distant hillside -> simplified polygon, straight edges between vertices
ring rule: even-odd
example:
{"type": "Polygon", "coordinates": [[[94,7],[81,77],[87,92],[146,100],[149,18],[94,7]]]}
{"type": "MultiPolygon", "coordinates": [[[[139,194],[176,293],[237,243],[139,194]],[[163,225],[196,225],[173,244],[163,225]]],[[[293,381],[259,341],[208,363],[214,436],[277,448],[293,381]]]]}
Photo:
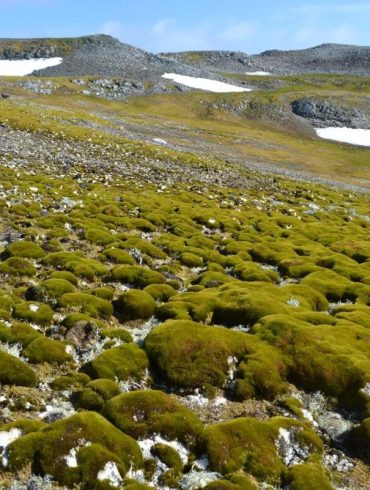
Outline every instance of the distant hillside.
{"type": "Polygon", "coordinates": [[[260,54],[250,55],[242,52],[222,51],[198,51],[174,53],[166,53],[162,55],[178,62],[191,64],[203,69],[225,72],[238,73],[261,71],[270,72],[274,74],[283,74],[324,73],[370,75],[370,46],[359,46],[335,44],[322,44],[322,45],[307,49],[286,51],[274,50],[266,51],[260,54]]]}
{"type": "MultiPolygon", "coordinates": [[[[186,75],[200,76],[203,72],[197,67],[185,66],[181,62],[173,61],[121,42],[113,37],[105,35],[94,35],[77,38],[33,39],[0,39],[0,58],[9,60],[18,59],[63,57],[63,64],[42,70],[36,73],[41,76],[80,76],[91,75],[109,77],[124,77],[149,80],[158,78],[167,71],[171,71],[186,75]]],[[[215,78],[215,76],[207,72],[206,75],[215,78]]]]}
{"type": "Polygon", "coordinates": [[[13,60],[37,58],[63,57],[63,64],[38,71],[38,76],[80,76],[91,75],[106,77],[124,77],[139,80],[158,80],[166,72],[174,72],[178,74],[220,79],[220,72],[241,74],[262,71],[280,75],[315,73],[370,75],[370,47],[333,44],[327,44],[303,50],[287,51],[272,50],[254,55],[231,51],[201,51],[174,53],[154,54],[122,42],[108,35],[92,35],[76,38],[14,39],[0,39],[0,60],[13,60]]]}

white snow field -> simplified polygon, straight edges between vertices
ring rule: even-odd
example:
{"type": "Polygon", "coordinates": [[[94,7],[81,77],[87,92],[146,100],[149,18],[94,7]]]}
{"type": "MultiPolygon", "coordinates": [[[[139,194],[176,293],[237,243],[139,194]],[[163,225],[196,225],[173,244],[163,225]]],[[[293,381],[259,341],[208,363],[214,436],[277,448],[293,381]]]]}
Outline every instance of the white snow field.
{"type": "Polygon", "coordinates": [[[272,74],[269,72],[260,71],[256,71],[254,72],[248,72],[244,73],[247,75],[254,76],[269,76],[272,74]]]}
{"type": "Polygon", "coordinates": [[[252,89],[243,88],[219,81],[202,78],[193,77],[175,74],[173,73],[165,73],[162,77],[173,81],[191,88],[199,89],[212,92],[219,93],[242,92],[250,92],[252,89]]]}
{"type": "Polygon", "coordinates": [[[25,76],[30,74],[34,71],[43,69],[61,64],[64,58],[56,57],[54,58],[48,58],[16,60],[0,60],[0,76],[25,76]]]}
{"type": "Polygon", "coordinates": [[[364,129],[341,128],[333,127],[327,128],[315,128],[317,135],[322,138],[336,141],[340,142],[349,143],[355,145],[370,147],[370,130],[364,129]]]}

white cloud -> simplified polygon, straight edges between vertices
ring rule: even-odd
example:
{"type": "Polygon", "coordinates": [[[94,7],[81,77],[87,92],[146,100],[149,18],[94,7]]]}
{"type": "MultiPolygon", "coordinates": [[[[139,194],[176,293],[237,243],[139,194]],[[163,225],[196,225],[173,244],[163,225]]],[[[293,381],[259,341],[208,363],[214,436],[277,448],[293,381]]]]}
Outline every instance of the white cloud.
{"type": "Polygon", "coordinates": [[[217,25],[209,20],[205,20],[191,27],[183,27],[176,20],[164,18],[159,20],[152,25],[145,29],[141,27],[138,29],[127,28],[121,21],[106,21],[100,26],[99,31],[117,37],[123,41],[144,47],[155,52],[219,49],[229,49],[234,50],[241,49],[240,44],[253,36],[256,30],[254,24],[250,22],[230,22],[223,26],[217,25]]]}
{"type": "Polygon", "coordinates": [[[226,27],[221,33],[220,31],[219,38],[225,41],[236,41],[245,40],[251,37],[255,34],[256,29],[254,23],[246,22],[242,22],[238,23],[232,23],[226,27]]]}
{"type": "Polygon", "coordinates": [[[324,31],[318,27],[315,27],[311,25],[305,26],[293,33],[292,39],[297,46],[306,47],[323,43],[329,43],[350,44],[356,42],[356,32],[353,26],[349,24],[342,24],[340,26],[330,29],[324,31]]]}
{"type": "Polygon", "coordinates": [[[173,28],[174,24],[173,20],[167,19],[163,19],[155,23],[152,29],[152,33],[157,36],[161,36],[166,34],[169,30],[173,28]]]}
{"type": "Polygon", "coordinates": [[[102,33],[107,34],[115,37],[119,37],[122,38],[126,32],[122,23],[118,21],[107,21],[100,27],[99,32],[102,33]]]}

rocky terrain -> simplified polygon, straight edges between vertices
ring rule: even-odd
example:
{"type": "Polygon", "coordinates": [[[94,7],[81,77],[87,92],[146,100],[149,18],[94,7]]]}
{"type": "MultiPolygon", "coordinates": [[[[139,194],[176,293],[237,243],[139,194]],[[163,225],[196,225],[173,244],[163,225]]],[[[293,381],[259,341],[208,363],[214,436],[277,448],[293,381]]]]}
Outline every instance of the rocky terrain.
{"type": "MultiPolygon", "coordinates": [[[[116,77],[140,80],[158,80],[166,72],[174,72],[186,75],[195,76],[205,75],[204,70],[168,59],[145,51],[125,43],[106,35],[97,35],[78,38],[60,39],[22,40],[0,40],[0,59],[48,58],[58,56],[63,57],[63,64],[38,71],[36,75],[49,77],[66,76],[83,76],[116,77]]],[[[212,79],[216,76],[206,72],[212,79]]]]}
{"type": "Polygon", "coordinates": [[[325,44],[308,49],[287,51],[271,50],[251,55],[242,52],[224,51],[202,51],[154,54],[127,44],[107,35],[93,35],[79,38],[21,39],[0,39],[0,60],[10,60],[40,58],[63,57],[63,64],[38,71],[37,76],[74,76],[125,77],[140,80],[158,80],[166,71],[191,76],[199,76],[215,79],[222,79],[233,73],[244,74],[248,72],[265,72],[277,75],[286,75],[312,73],[330,73],[335,74],[370,75],[370,47],[334,44],[325,44]]]}
{"type": "Polygon", "coordinates": [[[309,49],[284,51],[280,50],[271,50],[251,55],[242,52],[222,51],[201,51],[177,53],[165,53],[164,56],[179,62],[193,64],[204,69],[218,72],[237,73],[256,72],[260,71],[283,75],[310,73],[321,73],[370,75],[370,46],[359,46],[335,44],[323,44],[309,49]]]}
{"type": "Polygon", "coordinates": [[[367,117],[359,110],[355,108],[342,107],[334,105],[325,100],[305,99],[300,99],[292,102],[292,107],[293,113],[310,121],[311,124],[316,127],[336,127],[359,128],[368,129],[370,126],[367,117]]]}
{"type": "MultiPolygon", "coordinates": [[[[370,205],[369,150],[364,147],[325,141],[315,136],[314,127],[369,128],[369,78],[353,75],[276,76],[250,82],[253,93],[220,94],[192,91],[160,78],[165,66],[184,67],[184,73],[209,74],[210,67],[190,67],[181,59],[172,61],[132,48],[104,35],[71,40],[0,41],[2,58],[62,56],[65,62],[33,77],[0,78],[0,490],[172,490],[368,490],[370,478],[370,205]],[[88,74],[95,54],[97,72],[88,74]],[[114,70],[113,64],[125,67],[125,74],[114,70]]],[[[233,74],[231,61],[223,78],[245,87],[247,77],[233,74]]]]}

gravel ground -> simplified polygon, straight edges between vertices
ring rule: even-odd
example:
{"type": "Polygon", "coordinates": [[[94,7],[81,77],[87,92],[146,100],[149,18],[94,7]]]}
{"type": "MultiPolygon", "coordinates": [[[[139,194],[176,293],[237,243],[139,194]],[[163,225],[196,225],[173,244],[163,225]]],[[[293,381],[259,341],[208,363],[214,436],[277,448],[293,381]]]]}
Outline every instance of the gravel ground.
{"type": "MultiPolygon", "coordinates": [[[[114,145],[102,146],[91,143],[68,140],[61,140],[49,135],[31,133],[14,129],[0,125],[0,165],[34,170],[34,162],[38,162],[46,173],[57,174],[61,172],[78,175],[78,169],[83,168],[84,172],[98,176],[103,180],[108,180],[117,175],[139,179],[145,182],[164,185],[176,182],[197,182],[249,189],[273,189],[276,185],[276,175],[294,180],[318,183],[355,192],[370,194],[370,189],[359,185],[352,185],[322,178],[299,171],[285,169],[272,164],[249,161],[243,161],[231,156],[224,148],[222,152],[222,145],[202,143],[195,147],[190,141],[188,146],[172,146],[175,150],[185,151],[204,156],[216,155],[226,161],[222,168],[202,167],[193,167],[191,172],[180,161],[168,160],[154,160],[122,150],[114,145]],[[242,172],[240,162],[244,168],[242,172]]],[[[131,126],[124,136],[136,140],[151,141],[147,133],[139,133],[140,127],[131,126]]]]}

